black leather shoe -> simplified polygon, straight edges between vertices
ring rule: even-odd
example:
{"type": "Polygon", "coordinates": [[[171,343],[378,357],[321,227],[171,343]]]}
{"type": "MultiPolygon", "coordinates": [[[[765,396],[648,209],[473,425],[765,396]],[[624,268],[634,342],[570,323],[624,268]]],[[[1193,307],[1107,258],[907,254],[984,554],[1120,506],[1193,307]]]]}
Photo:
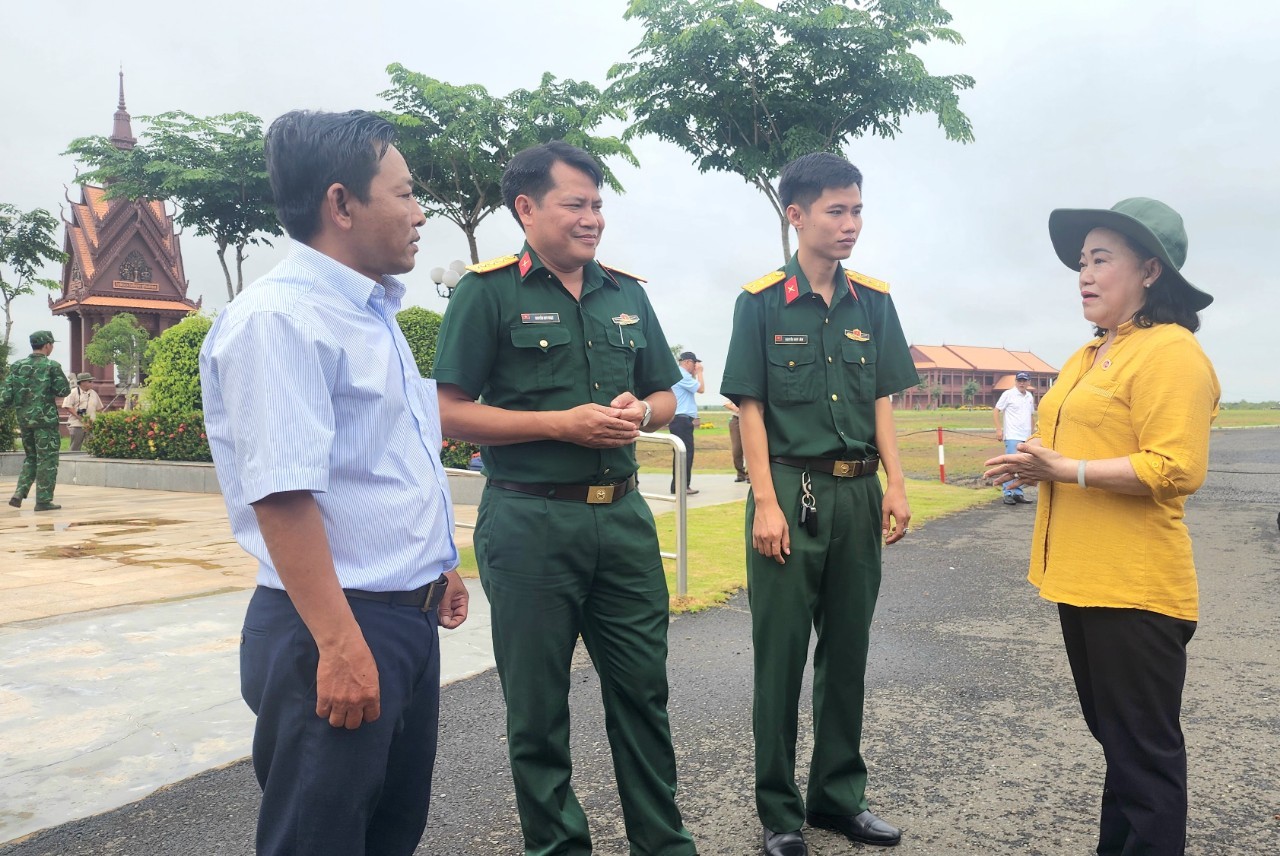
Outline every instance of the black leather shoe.
{"type": "Polygon", "coordinates": [[[763,832],[763,853],[767,856],[808,856],[808,851],[801,831],[782,833],[776,833],[764,827],[763,832]]]}
{"type": "Polygon", "coordinates": [[[735,483],[739,483],[748,481],[747,475],[739,475],[734,479],[735,483]]]}
{"type": "Polygon", "coordinates": [[[901,841],[901,830],[889,824],[867,810],[853,816],[806,813],[806,819],[810,826],[839,832],[854,842],[876,846],[896,846],[901,841]]]}
{"type": "Polygon", "coordinates": [[[1015,494],[1014,498],[1017,503],[1024,504],[1033,504],[1033,501],[1029,498],[1022,494],[1015,494]]]}
{"type": "Polygon", "coordinates": [[[38,512],[59,510],[62,507],[58,504],[52,503],[43,503],[37,502],[34,510],[38,512]]]}
{"type": "Polygon", "coordinates": [[[8,500],[9,505],[15,508],[20,508],[23,500],[19,496],[15,495],[8,500]]]}
{"type": "Polygon", "coordinates": [[[1011,506],[1016,504],[1017,502],[1013,495],[1005,495],[1003,498],[1003,504],[1011,506]]]}

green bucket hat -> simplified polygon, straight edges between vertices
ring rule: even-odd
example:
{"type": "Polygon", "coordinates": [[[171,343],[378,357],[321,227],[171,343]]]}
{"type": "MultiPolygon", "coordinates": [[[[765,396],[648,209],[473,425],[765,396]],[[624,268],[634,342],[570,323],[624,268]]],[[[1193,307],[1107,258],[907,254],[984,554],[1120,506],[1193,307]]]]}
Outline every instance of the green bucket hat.
{"type": "Polygon", "coordinates": [[[1169,283],[1183,290],[1184,297],[1194,311],[1200,311],[1212,303],[1213,296],[1193,286],[1180,272],[1186,257],[1188,240],[1181,216],[1166,204],[1150,198],[1136,197],[1120,201],[1110,209],[1054,209],[1049,218],[1050,236],[1057,255],[1068,268],[1078,270],[1081,249],[1085,238],[1092,229],[1099,227],[1108,228],[1125,235],[1161,261],[1169,283]]]}
{"type": "Polygon", "coordinates": [[[90,381],[94,380],[94,376],[90,373],[85,372],[77,373],[76,379],[77,383],[85,381],[90,381]]]}
{"type": "Polygon", "coordinates": [[[41,330],[35,332],[30,335],[29,340],[30,344],[33,349],[37,349],[56,341],[51,331],[45,330],[41,330]]]}

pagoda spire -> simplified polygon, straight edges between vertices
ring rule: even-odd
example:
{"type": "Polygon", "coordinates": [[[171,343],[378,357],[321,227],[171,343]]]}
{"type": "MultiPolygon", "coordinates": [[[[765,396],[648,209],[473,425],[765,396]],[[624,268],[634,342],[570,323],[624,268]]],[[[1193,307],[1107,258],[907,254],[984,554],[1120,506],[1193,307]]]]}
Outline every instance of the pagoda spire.
{"type": "Polygon", "coordinates": [[[119,74],[119,99],[117,109],[114,115],[113,131],[109,141],[119,149],[128,151],[133,148],[137,141],[131,131],[131,118],[126,108],[123,79],[123,69],[121,68],[119,74]]]}

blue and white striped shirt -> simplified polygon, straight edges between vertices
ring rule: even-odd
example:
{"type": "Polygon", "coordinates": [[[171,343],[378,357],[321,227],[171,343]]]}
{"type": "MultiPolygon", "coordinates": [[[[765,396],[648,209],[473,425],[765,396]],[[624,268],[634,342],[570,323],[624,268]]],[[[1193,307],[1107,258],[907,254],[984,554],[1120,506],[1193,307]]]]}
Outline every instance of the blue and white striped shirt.
{"type": "Polygon", "coordinates": [[[258,584],[282,590],[250,504],[276,492],[312,491],[321,512],[341,586],[377,591],[408,591],[427,584],[459,563],[453,539],[453,508],[439,454],[442,442],[435,382],[421,378],[395,318],[406,288],[391,276],[377,283],[304,244],[291,242],[289,256],[219,313],[200,351],[200,368],[207,433],[235,538],[259,563],[258,584]]]}

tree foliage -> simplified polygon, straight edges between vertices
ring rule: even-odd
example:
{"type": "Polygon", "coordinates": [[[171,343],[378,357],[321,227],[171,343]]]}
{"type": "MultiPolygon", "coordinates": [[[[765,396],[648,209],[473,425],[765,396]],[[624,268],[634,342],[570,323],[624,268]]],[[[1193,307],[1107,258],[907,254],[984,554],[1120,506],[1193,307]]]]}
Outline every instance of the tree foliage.
{"type": "MultiPolygon", "coordinates": [[[[15,407],[0,407],[0,452],[7,452],[14,451],[15,447],[14,437],[18,430],[15,407]]],[[[0,343],[0,385],[2,385],[8,370],[9,346],[5,343],[0,343]]]]}
{"type": "Polygon", "coordinates": [[[265,160],[261,119],[249,113],[234,113],[204,118],[177,111],[140,119],[148,124],[141,143],[130,150],[121,150],[102,136],[75,139],[66,151],[91,168],[80,180],[105,185],[108,197],[171,199],[178,205],[177,222],[199,236],[213,238],[224,275],[229,301],[243,291],[243,265],[249,245],[270,245],[269,236],[283,234],[275,215],[265,160]],[[227,258],[228,251],[234,251],[234,276],[227,258]]]}
{"type": "Polygon", "coordinates": [[[192,313],[176,325],[166,330],[148,343],[146,352],[147,374],[147,406],[150,411],[162,413],[187,413],[203,410],[198,358],[200,349],[212,324],[208,317],[192,313]]]}
{"type": "Polygon", "coordinates": [[[92,338],[85,348],[85,358],[89,363],[100,366],[115,365],[119,384],[125,387],[126,408],[131,407],[131,392],[140,385],[146,357],[149,334],[131,313],[119,313],[104,325],[95,325],[92,338]]]}
{"type": "Polygon", "coordinates": [[[974,85],[969,75],[932,76],[912,50],[933,41],[962,44],[962,36],[946,26],[952,18],[935,0],[780,0],[773,10],[753,0],[631,0],[624,17],[642,22],[645,34],[626,61],[611,68],[608,95],[635,117],[622,139],[650,133],[691,153],[699,170],[737,173],[767,196],[779,218],[785,257],[790,255],[788,223],[774,183],[784,165],[798,156],[817,151],[840,152],[850,140],[868,134],[892,139],[901,129],[902,118],[915,113],[934,113],[948,140],[972,141],[972,125],[959,107],[958,92],[974,85]]]}
{"type": "Polygon", "coordinates": [[[3,344],[7,346],[10,341],[12,326],[11,304],[17,297],[34,293],[34,285],[56,291],[60,286],[58,281],[36,276],[46,262],[65,262],[66,256],[56,244],[57,219],[45,209],[34,209],[25,213],[9,203],[0,203],[0,264],[11,271],[11,280],[0,268],[0,296],[4,302],[5,322],[3,344]]]}
{"type": "Polygon", "coordinates": [[[410,307],[399,312],[396,316],[397,322],[409,345],[421,376],[427,378],[431,377],[440,326],[442,321],[442,315],[421,307],[410,307]]]}
{"type": "Polygon", "coordinates": [[[501,177],[506,164],[519,150],[558,138],[592,153],[600,161],[608,186],[619,193],[623,189],[603,159],[617,156],[636,166],[637,162],[628,144],[615,137],[591,135],[591,131],[608,119],[623,120],[624,112],[604,99],[599,89],[588,83],[569,80],[560,81],[546,72],[535,90],[518,89],[505,96],[492,95],[479,84],[453,85],[410,70],[398,63],[388,66],[392,87],[380,95],[392,104],[394,111],[382,114],[399,128],[398,146],[414,175],[417,198],[428,213],[449,219],[466,234],[472,262],[480,261],[474,232],[488,215],[502,208],[501,177]]]}

